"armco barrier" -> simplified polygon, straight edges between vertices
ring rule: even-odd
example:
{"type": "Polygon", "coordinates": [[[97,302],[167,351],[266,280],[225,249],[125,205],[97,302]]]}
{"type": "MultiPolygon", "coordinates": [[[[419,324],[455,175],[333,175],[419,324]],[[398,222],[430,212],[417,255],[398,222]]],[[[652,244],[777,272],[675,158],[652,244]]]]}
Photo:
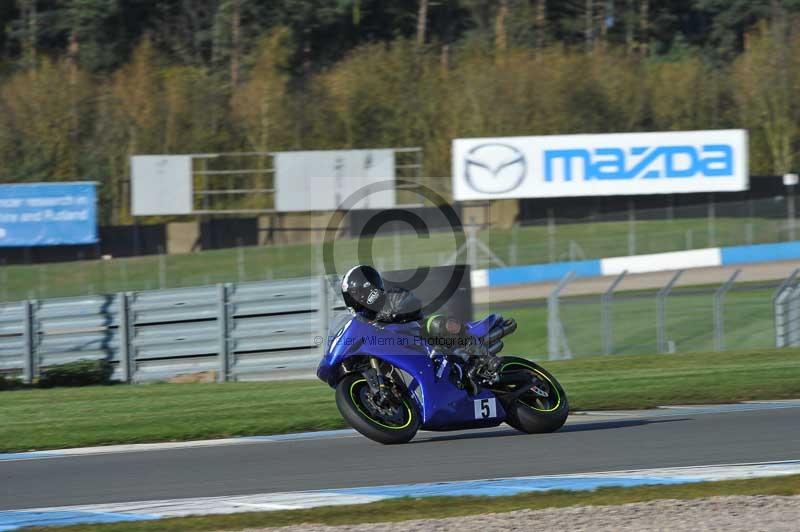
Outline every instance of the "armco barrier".
{"type": "MultiPolygon", "coordinates": [[[[321,355],[320,339],[325,338],[332,313],[344,307],[337,283],[322,277],[273,281],[223,284],[218,285],[19,302],[0,305],[0,372],[21,375],[26,382],[31,382],[48,366],[81,359],[106,359],[114,365],[114,378],[126,382],[163,380],[176,375],[215,370],[218,381],[311,376],[321,355]]],[[[442,307],[469,320],[471,316],[471,297],[468,266],[448,266],[429,269],[430,285],[415,287],[415,293],[427,304],[440,295],[438,280],[453,275],[453,268],[464,269],[466,276],[458,289],[442,307]]],[[[403,287],[403,280],[391,284],[403,287]]],[[[390,275],[405,272],[386,272],[390,275]]]]}
{"type": "Polygon", "coordinates": [[[27,331],[25,315],[27,302],[17,302],[0,306],[0,371],[17,370],[24,374],[30,370],[26,366],[26,358],[23,354],[26,350],[26,343],[30,341],[30,336],[27,331]]]}
{"type": "Polygon", "coordinates": [[[21,375],[27,383],[36,378],[42,369],[52,365],[82,359],[107,359],[115,365],[114,377],[125,382],[140,382],[165,379],[175,375],[214,370],[219,381],[263,377],[279,378],[311,373],[321,353],[316,337],[325,336],[331,305],[336,303],[324,278],[304,278],[281,281],[256,282],[22,302],[0,305],[0,371],[21,375]]]}
{"type": "Polygon", "coordinates": [[[800,259],[800,242],[784,242],[784,243],[700,249],[685,251],[617,257],[583,261],[563,262],[472,271],[472,287],[486,287],[554,281],[561,279],[571,271],[575,277],[587,277],[617,275],[624,271],[631,273],[642,273],[704,267],[725,266],[752,263],[800,259]]]}

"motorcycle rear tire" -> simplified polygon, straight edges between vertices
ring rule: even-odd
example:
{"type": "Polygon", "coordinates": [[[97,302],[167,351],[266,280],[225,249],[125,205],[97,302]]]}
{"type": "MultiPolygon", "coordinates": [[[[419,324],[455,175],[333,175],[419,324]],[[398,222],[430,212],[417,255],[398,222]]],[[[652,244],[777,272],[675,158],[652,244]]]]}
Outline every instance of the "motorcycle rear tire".
{"type": "Polygon", "coordinates": [[[506,423],[520,431],[531,434],[555,432],[563,426],[569,414],[569,406],[567,396],[559,382],[552,375],[539,365],[527,359],[507,356],[501,358],[500,373],[505,369],[526,369],[536,374],[550,384],[551,394],[558,398],[555,404],[542,408],[526,403],[524,399],[517,400],[512,404],[504,404],[507,416],[506,423]]]}

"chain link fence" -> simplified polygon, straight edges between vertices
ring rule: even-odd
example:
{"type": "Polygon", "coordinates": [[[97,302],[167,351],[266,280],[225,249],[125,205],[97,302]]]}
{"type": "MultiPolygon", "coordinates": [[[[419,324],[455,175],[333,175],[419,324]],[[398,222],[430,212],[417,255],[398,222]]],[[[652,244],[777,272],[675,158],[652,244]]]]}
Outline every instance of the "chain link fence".
{"type": "Polygon", "coordinates": [[[684,271],[677,272],[657,290],[624,291],[625,271],[611,282],[607,291],[599,295],[569,296],[568,291],[571,276],[564,277],[548,298],[548,349],[551,360],[596,355],[664,353],[714,351],[800,346],[800,285],[796,271],[784,281],[764,282],[739,282],[739,269],[721,283],[713,285],[679,286],[684,271]]]}
{"type": "MultiPolygon", "coordinates": [[[[718,246],[731,246],[788,241],[797,237],[794,219],[785,196],[766,199],[642,210],[631,207],[628,213],[591,213],[583,220],[560,218],[553,212],[543,214],[543,218],[502,227],[479,223],[466,226],[467,247],[460,250],[450,230],[434,228],[422,239],[405,224],[399,224],[370,238],[356,238],[343,231],[336,240],[337,265],[357,263],[360,248],[371,248],[376,267],[396,270],[467,262],[476,269],[697,249],[718,246]]],[[[248,246],[175,255],[164,254],[126,258],[29,265],[6,265],[0,262],[0,301],[98,294],[120,291],[158,289],[219,283],[278,279],[317,275],[323,273],[321,240],[325,227],[317,218],[309,219],[308,242],[248,246]]]]}

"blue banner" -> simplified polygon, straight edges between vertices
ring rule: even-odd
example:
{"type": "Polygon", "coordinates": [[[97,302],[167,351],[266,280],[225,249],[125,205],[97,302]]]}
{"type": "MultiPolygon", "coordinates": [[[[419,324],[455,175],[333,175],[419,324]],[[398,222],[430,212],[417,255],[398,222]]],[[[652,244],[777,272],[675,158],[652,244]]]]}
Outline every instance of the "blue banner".
{"type": "Polygon", "coordinates": [[[79,244],[92,244],[98,241],[97,231],[96,188],[95,183],[70,183],[0,184],[0,247],[22,247],[79,244]]]}

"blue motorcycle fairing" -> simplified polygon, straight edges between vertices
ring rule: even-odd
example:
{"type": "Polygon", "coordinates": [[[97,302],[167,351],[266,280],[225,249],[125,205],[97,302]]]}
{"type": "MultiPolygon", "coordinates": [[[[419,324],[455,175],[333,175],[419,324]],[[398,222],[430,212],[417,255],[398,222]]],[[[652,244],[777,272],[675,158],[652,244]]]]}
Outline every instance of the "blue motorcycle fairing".
{"type": "Polygon", "coordinates": [[[485,336],[494,327],[496,323],[502,319],[501,317],[495,314],[491,314],[480,320],[468,323],[466,326],[467,333],[478,338],[485,336]]]}
{"type": "MultiPolygon", "coordinates": [[[[496,426],[505,420],[505,412],[500,402],[491,391],[483,390],[476,396],[470,396],[463,390],[455,386],[450,376],[453,366],[440,355],[433,355],[439,364],[434,364],[430,346],[419,337],[419,324],[414,322],[403,324],[376,325],[357,315],[349,314],[334,322],[324,355],[318,367],[317,376],[332,387],[336,387],[340,378],[339,367],[349,358],[359,356],[371,356],[379,359],[406,373],[410,381],[405,384],[416,403],[422,418],[421,428],[432,430],[496,426]],[[486,411],[493,411],[494,416],[482,417],[486,411]]],[[[487,326],[486,333],[497,318],[490,317],[470,325],[478,332],[487,326]]]]}

